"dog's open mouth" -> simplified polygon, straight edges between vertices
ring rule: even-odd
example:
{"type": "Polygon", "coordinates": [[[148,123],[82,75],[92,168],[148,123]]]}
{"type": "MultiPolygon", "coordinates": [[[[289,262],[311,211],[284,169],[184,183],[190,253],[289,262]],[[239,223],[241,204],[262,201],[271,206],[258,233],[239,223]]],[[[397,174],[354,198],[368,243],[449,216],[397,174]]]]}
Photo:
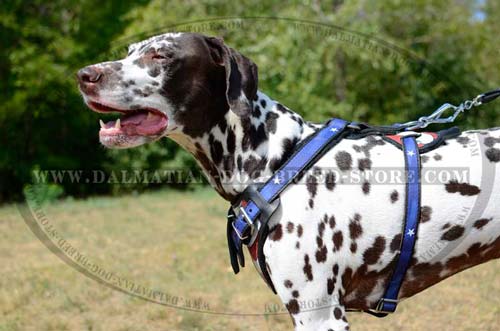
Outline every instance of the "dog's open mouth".
{"type": "Polygon", "coordinates": [[[149,108],[133,110],[125,110],[113,108],[96,102],[89,102],[89,107],[93,109],[94,111],[102,113],[118,113],[123,114],[116,120],[105,123],[100,119],[100,123],[101,128],[99,134],[101,137],[106,136],[116,136],[120,135],[133,136],[157,136],[162,134],[165,130],[168,124],[168,119],[166,115],[160,111],[155,109],[149,108]]]}

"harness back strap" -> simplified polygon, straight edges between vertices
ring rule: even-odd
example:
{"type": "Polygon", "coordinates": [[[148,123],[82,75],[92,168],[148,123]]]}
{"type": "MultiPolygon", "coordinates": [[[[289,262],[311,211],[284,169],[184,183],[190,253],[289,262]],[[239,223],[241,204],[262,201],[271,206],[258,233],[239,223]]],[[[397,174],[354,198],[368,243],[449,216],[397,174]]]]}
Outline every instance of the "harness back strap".
{"type": "Polygon", "coordinates": [[[300,148],[292,156],[260,189],[250,186],[242,193],[238,211],[233,208],[234,213],[228,215],[228,241],[231,264],[235,273],[238,273],[240,263],[243,268],[244,264],[242,249],[242,244],[251,245],[257,237],[252,234],[258,229],[259,245],[259,264],[264,278],[273,291],[275,291],[265,266],[264,257],[261,253],[263,244],[268,231],[267,222],[278,206],[279,202],[278,196],[298,175],[310,167],[324,151],[336,144],[347,126],[349,122],[339,119],[332,119],[326,126],[317,132],[300,148]],[[259,215],[261,220],[259,224],[259,215]]]}
{"type": "Polygon", "coordinates": [[[421,191],[420,179],[421,175],[419,149],[415,136],[412,135],[402,138],[407,181],[406,184],[406,202],[404,230],[398,260],[384,295],[379,301],[377,307],[373,312],[381,317],[386,315],[395,311],[398,303],[398,295],[404,278],[412,257],[414,249],[420,217],[421,191]]]}

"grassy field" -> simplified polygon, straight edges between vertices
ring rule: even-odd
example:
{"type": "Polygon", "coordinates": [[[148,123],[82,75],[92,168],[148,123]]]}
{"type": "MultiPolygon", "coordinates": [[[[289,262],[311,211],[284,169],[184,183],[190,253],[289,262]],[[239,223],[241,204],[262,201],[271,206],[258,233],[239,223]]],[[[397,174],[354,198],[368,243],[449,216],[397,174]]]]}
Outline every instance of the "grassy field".
{"type": "MultiPolygon", "coordinates": [[[[234,316],[230,313],[262,314],[267,308],[279,305],[278,298],[271,293],[250,264],[237,276],[233,275],[228,262],[225,233],[225,213],[228,205],[208,189],[188,193],[160,192],[113,198],[94,198],[81,201],[65,200],[43,207],[47,218],[66,241],[104,268],[145,286],[159,290],[177,297],[183,302],[190,300],[202,300],[211,313],[192,312],[151,303],[111,289],[89,279],[63,262],[43,245],[24,222],[16,206],[0,207],[0,331],[32,330],[37,331],[70,330],[106,331],[193,330],[292,330],[292,323],[287,315],[234,316]]],[[[380,320],[364,314],[348,315],[353,330],[387,331],[398,330],[410,331],[415,330],[498,330],[500,323],[500,261],[495,261],[462,273],[403,303],[395,315],[380,320]]]]}

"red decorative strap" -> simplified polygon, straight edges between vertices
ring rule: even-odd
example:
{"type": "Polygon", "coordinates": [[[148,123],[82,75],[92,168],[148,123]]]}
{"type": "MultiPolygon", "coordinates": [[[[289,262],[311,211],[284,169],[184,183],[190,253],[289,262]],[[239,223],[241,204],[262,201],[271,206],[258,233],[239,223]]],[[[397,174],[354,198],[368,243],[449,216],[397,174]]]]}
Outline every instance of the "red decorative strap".
{"type": "Polygon", "coordinates": [[[251,256],[254,261],[257,261],[258,257],[258,244],[259,238],[257,237],[252,245],[249,247],[248,248],[251,256]]]}
{"type": "MultiPolygon", "coordinates": [[[[436,139],[437,139],[439,135],[437,133],[433,132],[423,132],[419,134],[421,135],[417,138],[418,147],[421,148],[426,145],[432,142],[436,139]]],[[[394,135],[388,135],[385,137],[391,140],[400,145],[402,145],[402,139],[406,136],[403,134],[398,134],[394,135]]]]}

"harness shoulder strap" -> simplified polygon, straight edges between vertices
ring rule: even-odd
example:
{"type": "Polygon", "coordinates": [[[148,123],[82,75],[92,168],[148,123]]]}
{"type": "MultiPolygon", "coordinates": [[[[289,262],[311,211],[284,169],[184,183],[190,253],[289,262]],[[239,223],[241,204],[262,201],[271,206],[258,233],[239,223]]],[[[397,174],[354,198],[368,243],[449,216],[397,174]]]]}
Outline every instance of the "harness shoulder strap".
{"type": "Polygon", "coordinates": [[[263,275],[270,288],[275,292],[263,260],[262,248],[268,231],[267,222],[279,205],[278,195],[300,174],[305,171],[321,156],[322,152],[339,142],[349,122],[339,119],[333,119],[317,132],[297,150],[287,162],[258,190],[250,185],[241,195],[240,202],[236,209],[231,207],[228,217],[228,241],[231,264],[235,273],[239,273],[239,266],[244,267],[242,245],[252,245],[256,238],[259,237],[259,263],[263,275]]]}

